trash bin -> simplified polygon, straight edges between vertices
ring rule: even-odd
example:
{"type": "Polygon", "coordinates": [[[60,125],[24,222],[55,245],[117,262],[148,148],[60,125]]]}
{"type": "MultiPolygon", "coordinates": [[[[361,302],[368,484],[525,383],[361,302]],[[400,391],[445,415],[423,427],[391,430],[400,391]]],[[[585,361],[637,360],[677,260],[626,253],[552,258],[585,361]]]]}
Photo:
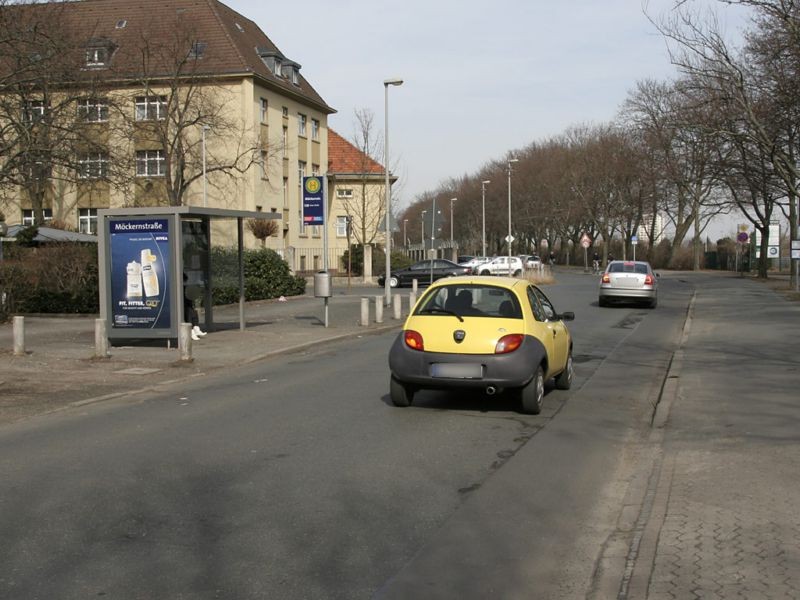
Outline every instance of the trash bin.
{"type": "Polygon", "coordinates": [[[325,271],[320,271],[314,274],[314,296],[317,297],[327,298],[332,296],[331,287],[331,278],[329,273],[325,271]]]}

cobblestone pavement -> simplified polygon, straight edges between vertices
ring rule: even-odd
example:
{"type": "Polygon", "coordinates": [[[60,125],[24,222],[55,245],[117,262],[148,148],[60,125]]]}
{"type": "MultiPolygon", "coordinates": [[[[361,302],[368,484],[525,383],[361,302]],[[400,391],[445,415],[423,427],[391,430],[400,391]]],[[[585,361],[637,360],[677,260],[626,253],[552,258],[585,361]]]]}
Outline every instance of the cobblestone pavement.
{"type": "Polygon", "coordinates": [[[800,376],[797,340],[800,336],[800,309],[756,283],[742,281],[729,293],[724,289],[731,281],[719,280],[720,289],[697,290],[694,324],[687,339],[678,390],[664,434],[663,458],[653,510],[652,555],[641,554],[636,568],[647,577],[646,588],[631,588],[630,598],[646,597],[652,600],[707,598],[756,600],[800,598],[800,395],[796,391],[800,376]]]}

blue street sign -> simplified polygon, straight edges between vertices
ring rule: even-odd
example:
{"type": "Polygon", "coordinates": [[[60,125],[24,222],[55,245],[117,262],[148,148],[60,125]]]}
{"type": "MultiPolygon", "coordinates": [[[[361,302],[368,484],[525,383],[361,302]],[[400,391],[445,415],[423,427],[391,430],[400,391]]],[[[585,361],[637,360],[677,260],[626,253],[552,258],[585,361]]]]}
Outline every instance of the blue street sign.
{"type": "Polygon", "coordinates": [[[303,221],[305,226],[314,225],[324,225],[325,220],[324,209],[324,188],[322,178],[317,176],[311,176],[309,177],[303,177],[303,221]]]}

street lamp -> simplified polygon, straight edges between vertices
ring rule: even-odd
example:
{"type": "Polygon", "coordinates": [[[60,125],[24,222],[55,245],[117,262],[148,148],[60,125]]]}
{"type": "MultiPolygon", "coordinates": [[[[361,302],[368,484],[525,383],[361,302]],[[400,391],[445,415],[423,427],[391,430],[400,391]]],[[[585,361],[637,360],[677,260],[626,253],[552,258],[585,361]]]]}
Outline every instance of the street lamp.
{"type": "Polygon", "coordinates": [[[406,233],[406,229],[408,221],[408,219],[404,219],[403,222],[403,247],[406,247],[408,243],[408,239],[406,233]]]}
{"type": "Polygon", "coordinates": [[[206,131],[210,130],[210,126],[204,124],[202,127],[202,165],[203,187],[203,206],[207,208],[207,173],[206,150],[206,131]]]}
{"type": "Polygon", "coordinates": [[[453,205],[457,200],[457,198],[451,198],[450,201],[450,239],[451,253],[454,248],[454,233],[453,205]]]}
{"type": "Polygon", "coordinates": [[[388,92],[389,86],[402,86],[403,80],[398,78],[384,79],[385,99],[385,118],[384,141],[385,197],[386,201],[385,234],[385,306],[391,306],[391,293],[390,278],[391,260],[390,256],[391,252],[391,193],[389,171],[389,142],[388,125],[389,121],[388,112],[388,92]]]}
{"type": "Polygon", "coordinates": [[[510,262],[512,245],[511,226],[511,183],[512,163],[518,162],[518,159],[514,158],[510,158],[508,161],[508,233],[507,237],[509,264],[509,275],[511,272],[511,260],[510,262]]]}
{"type": "Polygon", "coordinates": [[[485,186],[490,183],[491,183],[489,179],[481,182],[482,192],[482,255],[485,259],[486,255],[486,243],[485,220],[485,186]]]}
{"type": "Polygon", "coordinates": [[[426,250],[425,241],[425,231],[424,233],[425,216],[428,210],[421,210],[421,233],[422,255],[421,260],[425,259],[426,250]]]}

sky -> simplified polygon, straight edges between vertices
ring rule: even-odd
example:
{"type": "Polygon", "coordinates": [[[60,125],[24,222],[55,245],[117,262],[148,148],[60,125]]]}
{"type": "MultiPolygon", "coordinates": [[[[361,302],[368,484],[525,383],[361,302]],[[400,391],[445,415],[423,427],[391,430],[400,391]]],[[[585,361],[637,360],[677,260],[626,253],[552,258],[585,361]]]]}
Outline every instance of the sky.
{"type": "MultiPolygon", "coordinates": [[[[257,23],[284,55],[302,65],[301,73],[337,113],[330,116],[327,125],[349,140],[356,134],[354,110],[372,110],[375,128],[384,131],[384,79],[403,78],[403,86],[389,88],[389,163],[401,180],[392,202],[401,207],[410,204],[418,194],[433,189],[447,179],[477,172],[483,164],[506,156],[508,152],[565,131],[574,124],[610,122],[637,81],[648,78],[666,80],[675,76],[664,41],[644,12],[656,18],[668,12],[675,0],[480,0],[394,0],[306,0],[302,3],[225,0],[226,4],[257,23]]],[[[734,7],[719,12],[724,29],[735,37],[746,22],[746,15],[734,7]]],[[[688,0],[688,4],[704,11],[721,4],[712,0],[688,0]]]]}

